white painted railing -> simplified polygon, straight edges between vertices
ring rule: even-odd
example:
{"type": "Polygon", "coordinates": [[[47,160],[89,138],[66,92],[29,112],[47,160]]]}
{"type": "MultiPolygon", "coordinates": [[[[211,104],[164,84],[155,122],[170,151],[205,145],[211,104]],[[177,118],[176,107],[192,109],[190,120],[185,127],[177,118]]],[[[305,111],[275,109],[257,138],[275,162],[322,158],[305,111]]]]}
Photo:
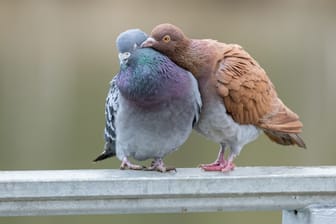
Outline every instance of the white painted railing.
{"type": "Polygon", "coordinates": [[[336,167],[239,167],[234,171],[226,174],[217,172],[204,172],[199,169],[177,169],[177,172],[163,173],[145,171],[99,170],[65,170],[43,171],[0,171],[0,216],[64,215],[77,214],[101,214],[190,212],[261,210],[283,210],[283,224],[336,224],[336,167]]]}

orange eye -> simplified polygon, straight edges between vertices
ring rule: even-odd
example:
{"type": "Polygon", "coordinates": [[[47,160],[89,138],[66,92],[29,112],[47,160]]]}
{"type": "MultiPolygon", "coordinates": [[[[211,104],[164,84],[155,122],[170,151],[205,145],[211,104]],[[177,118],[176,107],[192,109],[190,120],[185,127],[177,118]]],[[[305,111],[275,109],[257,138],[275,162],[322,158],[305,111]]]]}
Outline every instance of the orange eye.
{"type": "Polygon", "coordinates": [[[171,39],[169,35],[165,35],[162,39],[165,43],[168,43],[171,39]]]}

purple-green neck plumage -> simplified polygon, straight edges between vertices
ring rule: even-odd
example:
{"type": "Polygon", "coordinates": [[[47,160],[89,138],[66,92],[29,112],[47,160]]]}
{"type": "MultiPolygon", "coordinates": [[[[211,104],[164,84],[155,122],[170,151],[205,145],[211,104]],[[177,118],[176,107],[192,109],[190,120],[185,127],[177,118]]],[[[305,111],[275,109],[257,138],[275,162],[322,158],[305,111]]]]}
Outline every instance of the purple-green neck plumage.
{"type": "Polygon", "coordinates": [[[137,48],[129,58],[127,64],[122,64],[118,76],[117,85],[122,95],[127,99],[139,105],[148,106],[155,104],[163,103],[168,100],[182,96],[188,85],[188,78],[185,74],[187,72],[174,64],[169,58],[154,50],[149,48],[137,48]]]}

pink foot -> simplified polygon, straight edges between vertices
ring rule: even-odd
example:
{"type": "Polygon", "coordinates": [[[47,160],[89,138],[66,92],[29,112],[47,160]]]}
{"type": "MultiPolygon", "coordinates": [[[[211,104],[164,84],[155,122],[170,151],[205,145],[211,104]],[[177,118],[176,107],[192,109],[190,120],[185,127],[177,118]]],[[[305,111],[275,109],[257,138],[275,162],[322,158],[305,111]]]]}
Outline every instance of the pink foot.
{"type": "Polygon", "coordinates": [[[224,155],[225,145],[221,144],[221,147],[219,151],[218,156],[215,162],[214,162],[210,164],[202,164],[198,166],[205,171],[221,171],[226,166],[227,162],[224,158],[224,155]]]}
{"type": "Polygon", "coordinates": [[[219,171],[224,172],[228,172],[234,170],[235,166],[236,165],[232,162],[229,162],[225,165],[227,166],[225,166],[219,171]]]}
{"type": "Polygon", "coordinates": [[[214,163],[208,164],[201,164],[199,167],[205,171],[221,171],[226,166],[227,162],[226,160],[221,160],[223,161],[215,161],[214,163]]]}
{"type": "Polygon", "coordinates": [[[175,171],[176,173],[176,168],[172,167],[166,167],[162,159],[155,159],[152,163],[150,167],[143,169],[149,171],[155,171],[153,170],[158,171],[164,173],[164,172],[175,171]]]}
{"type": "Polygon", "coordinates": [[[129,160],[125,157],[122,161],[120,168],[120,169],[125,170],[123,169],[129,168],[131,170],[143,170],[145,167],[144,166],[132,164],[129,160]]]}

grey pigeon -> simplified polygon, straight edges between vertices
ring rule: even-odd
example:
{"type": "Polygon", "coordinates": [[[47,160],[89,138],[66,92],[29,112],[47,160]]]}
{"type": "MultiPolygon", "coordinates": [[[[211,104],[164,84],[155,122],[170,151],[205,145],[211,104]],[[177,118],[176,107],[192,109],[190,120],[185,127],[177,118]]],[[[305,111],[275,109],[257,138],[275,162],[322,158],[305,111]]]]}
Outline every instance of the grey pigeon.
{"type": "Polygon", "coordinates": [[[119,73],[112,79],[106,101],[105,108],[105,117],[106,121],[105,134],[105,145],[103,153],[97,157],[94,161],[99,161],[116,155],[118,159],[122,161],[120,168],[123,169],[127,168],[136,170],[145,168],[143,166],[132,164],[129,160],[130,157],[139,160],[153,159],[152,165],[146,170],[155,170],[163,172],[175,169],[166,167],[163,162],[163,157],[180,147],[186,140],[190,134],[194,125],[198,121],[201,107],[201,100],[197,82],[191,73],[178,66],[167,57],[156,51],[150,48],[140,48],[141,43],[147,39],[147,35],[139,29],[132,29],[124,32],[119,35],[116,42],[119,53],[120,67],[119,73]]]}

